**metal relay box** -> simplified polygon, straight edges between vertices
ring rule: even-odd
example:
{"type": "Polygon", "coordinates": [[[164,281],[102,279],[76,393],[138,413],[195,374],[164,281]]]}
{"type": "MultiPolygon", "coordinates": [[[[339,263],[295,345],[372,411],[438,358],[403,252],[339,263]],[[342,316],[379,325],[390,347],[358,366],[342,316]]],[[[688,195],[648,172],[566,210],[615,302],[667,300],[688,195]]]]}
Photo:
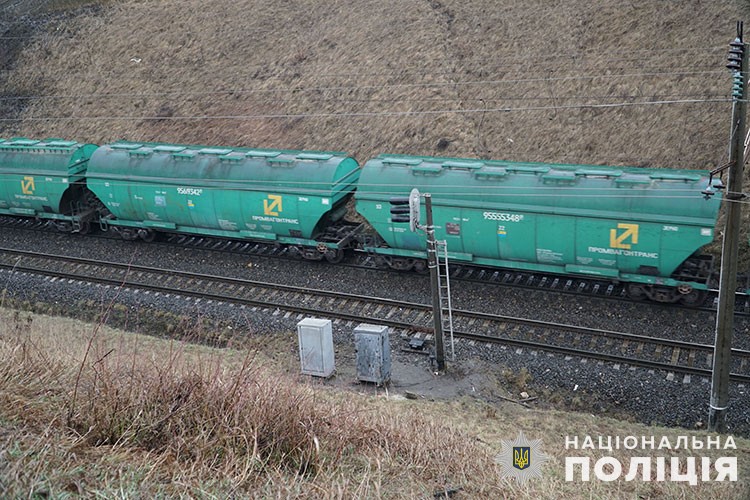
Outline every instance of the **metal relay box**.
{"type": "Polygon", "coordinates": [[[330,320],[306,318],[297,323],[301,369],[303,374],[321,377],[330,377],[335,369],[334,349],[332,335],[332,324],[330,320]]]}
{"type": "Polygon", "coordinates": [[[381,325],[361,324],[354,329],[355,346],[357,355],[357,376],[360,381],[374,382],[379,385],[383,385],[389,381],[391,376],[391,361],[389,337],[389,327],[381,325]]]}

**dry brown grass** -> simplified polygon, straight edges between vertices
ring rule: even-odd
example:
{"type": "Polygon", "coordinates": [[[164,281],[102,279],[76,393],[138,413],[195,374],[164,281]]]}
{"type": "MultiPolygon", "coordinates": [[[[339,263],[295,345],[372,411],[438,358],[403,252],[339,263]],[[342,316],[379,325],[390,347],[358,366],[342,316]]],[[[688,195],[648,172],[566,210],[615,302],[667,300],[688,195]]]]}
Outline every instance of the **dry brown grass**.
{"type": "MultiPolygon", "coordinates": [[[[264,351],[213,350],[205,347],[117,332],[100,326],[0,309],[0,497],[9,498],[76,495],[114,497],[184,496],[210,498],[242,497],[347,498],[427,498],[444,488],[460,488],[457,498],[745,498],[750,464],[748,441],[737,438],[740,483],[702,483],[696,486],[679,483],[616,482],[568,483],[564,482],[564,435],[667,435],[671,438],[692,432],[652,428],[586,415],[527,410],[515,405],[492,406],[468,399],[451,402],[412,401],[362,395],[301,382],[278,367],[267,354],[279,355],[271,345],[264,351]],[[545,468],[543,479],[524,486],[501,480],[494,457],[500,450],[500,440],[514,438],[519,429],[544,440],[544,450],[554,458],[545,468]]],[[[685,450],[669,453],[685,458],[685,450]]],[[[723,452],[711,450],[711,457],[723,452]]]]}
{"type": "MultiPolygon", "coordinates": [[[[0,334],[0,397],[3,402],[0,421],[13,438],[6,450],[18,449],[18,458],[10,451],[4,455],[8,463],[0,472],[0,484],[7,485],[2,496],[16,496],[30,488],[46,488],[53,497],[69,489],[68,478],[74,455],[82,455],[82,469],[99,468],[102,459],[101,450],[107,450],[133,466],[120,466],[133,479],[126,489],[144,497],[156,494],[196,494],[202,491],[222,498],[227,493],[315,497],[318,490],[325,496],[348,497],[361,493],[377,497],[380,490],[409,496],[429,494],[447,481],[461,482],[480,472],[468,458],[479,456],[490,462],[492,457],[464,434],[412,412],[379,411],[362,401],[329,397],[276,372],[250,354],[231,352],[225,357],[216,352],[134,336],[118,335],[95,325],[85,337],[58,324],[55,339],[41,333],[30,315],[4,312],[7,328],[0,334]],[[27,454],[37,454],[39,446],[60,455],[54,461],[47,452],[41,454],[52,463],[46,469],[40,462],[28,468],[27,454]],[[447,460],[459,452],[465,460],[447,460]],[[44,485],[34,486],[43,477],[51,478],[44,485]],[[151,465],[136,473],[146,460],[151,465]]],[[[88,493],[113,486],[85,474],[75,482],[77,490],[88,493]]]]}
{"type": "Polygon", "coordinates": [[[715,165],[726,157],[729,103],[682,104],[591,109],[565,109],[571,105],[728,96],[731,81],[724,65],[726,44],[734,35],[734,21],[750,13],[746,2],[681,1],[666,7],[659,2],[575,1],[553,6],[550,2],[436,1],[415,2],[356,0],[273,2],[215,0],[209,8],[199,0],[116,2],[96,16],[89,15],[49,28],[54,35],[34,43],[26,50],[8,86],[32,95],[50,95],[58,98],[30,101],[15,131],[30,136],[65,136],[90,141],[129,139],[347,150],[363,160],[380,151],[534,160],[626,164],[695,168],[715,165]],[[178,116],[300,114],[303,117],[185,121],[178,116]],[[466,110],[502,108],[539,108],[543,110],[473,113],[466,110]],[[378,113],[428,110],[436,114],[388,117],[378,113]],[[316,113],[375,113],[371,116],[310,117],[316,113]],[[122,117],[162,117],[158,120],[114,119],[122,117]],[[30,121],[42,117],[61,117],[53,121],[30,121]],[[449,142],[443,151],[438,145],[442,138],[449,142]]]}

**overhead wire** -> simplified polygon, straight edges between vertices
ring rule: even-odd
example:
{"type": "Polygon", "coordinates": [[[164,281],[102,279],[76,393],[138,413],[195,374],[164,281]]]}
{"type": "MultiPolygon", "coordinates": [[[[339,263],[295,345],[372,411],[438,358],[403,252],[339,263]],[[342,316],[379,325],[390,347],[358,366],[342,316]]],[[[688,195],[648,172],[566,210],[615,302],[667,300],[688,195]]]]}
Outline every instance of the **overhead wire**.
{"type": "Polygon", "coordinates": [[[524,83],[546,83],[577,80],[591,80],[599,78],[634,78],[723,74],[725,71],[713,70],[714,71],[665,72],[616,73],[572,76],[505,79],[447,82],[398,83],[373,85],[331,86],[290,86],[282,88],[260,89],[231,89],[196,91],[173,91],[140,93],[136,92],[118,93],[101,93],[57,95],[53,94],[34,96],[2,96],[0,100],[50,99],[69,98],[79,99],[113,97],[157,97],[198,95],[274,93],[291,93],[314,92],[375,90],[406,88],[452,87],[502,85],[524,83]]]}
{"type": "MultiPolygon", "coordinates": [[[[646,99],[652,101],[679,100],[688,98],[703,99],[726,98],[729,93],[714,93],[703,92],[699,93],[675,93],[643,95],[645,94],[617,95],[561,95],[551,96],[537,95],[531,96],[509,95],[497,95],[493,97],[463,96],[432,98],[412,98],[406,97],[400,98],[396,97],[388,98],[360,98],[344,97],[336,95],[326,95],[312,96],[309,100],[315,102],[358,103],[431,103],[470,102],[495,103],[509,101],[560,101],[583,100],[607,100],[646,99]]],[[[254,102],[277,103],[299,103],[300,99],[296,97],[271,97],[269,98],[249,98],[254,102]]],[[[0,102],[14,100],[13,98],[4,99],[0,96],[0,102]]],[[[224,93],[218,92],[214,95],[220,95],[224,93]]],[[[34,99],[32,96],[27,99],[34,99]]]]}
{"type": "MultiPolygon", "coordinates": [[[[222,64],[215,67],[205,64],[196,67],[196,71],[208,71],[220,78],[222,74],[235,75],[241,74],[250,79],[270,80],[275,78],[281,80],[298,78],[302,76],[313,76],[318,79],[336,79],[357,80],[380,78],[388,79],[414,77],[442,77],[447,78],[469,74],[491,74],[501,72],[522,72],[523,70],[510,69],[517,64],[490,65],[485,61],[479,61],[473,66],[463,64],[453,69],[441,71],[432,66],[425,68],[411,66],[397,70],[384,69],[378,71],[334,73],[329,69],[333,61],[326,61],[305,67],[304,74],[299,68],[283,66],[272,70],[265,65],[262,70],[258,69],[254,70],[246,65],[229,66],[222,64]]],[[[110,66],[109,71],[117,69],[129,72],[140,67],[149,67],[149,62],[137,57],[133,57],[126,61],[110,66]]],[[[537,73],[556,74],[580,70],[573,65],[539,67],[537,73]]],[[[651,60],[638,60],[638,62],[655,64],[657,66],[646,68],[641,64],[637,64],[643,72],[661,73],[669,69],[651,60]]],[[[712,62],[700,64],[693,60],[689,67],[690,71],[715,69],[717,65],[712,62]]],[[[607,60],[607,70],[616,72],[633,69],[633,65],[615,65],[607,60]]],[[[0,73],[12,73],[18,70],[12,69],[0,69],[0,73]]],[[[343,66],[342,62],[336,61],[337,68],[343,66]]]]}
{"type": "MultiPolygon", "coordinates": [[[[492,55],[488,56],[480,55],[474,58],[464,58],[445,65],[410,65],[399,68],[398,72],[428,72],[434,74],[451,74],[456,72],[458,68],[476,71],[505,69],[511,67],[522,66],[527,67],[529,58],[535,59],[543,58],[548,64],[556,62],[564,62],[568,66],[591,64],[597,60],[588,56],[574,53],[554,55],[546,53],[527,53],[521,52],[520,55],[512,55],[506,56],[492,55]]],[[[263,63],[249,64],[245,63],[226,65],[226,61],[222,61],[221,67],[228,70],[241,69],[245,71],[261,72],[275,66],[291,73],[299,73],[299,68],[282,55],[279,59],[263,63]]],[[[607,51],[606,60],[607,68],[618,68],[617,63],[653,63],[659,60],[651,57],[616,57],[607,51]]],[[[352,67],[358,69],[362,67],[362,62],[358,60],[345,60],[335,59],[336,66],[342,70],[352,67]]],[[[397,71],[387,60],[380,62],[386,66],[383,70],[374,69],[370,72],[358,72],[354,76],[377,76],[387,70],[397,71]]],[[[695,50],[699,55],[712,56],[722,57],[718,46],[707,50],[695,50]]],[[[307,63],[309,67],[319,66],[328,69],[333,60],[318,59],[307,63]]],[[[124,56],[123,61],[129,61],[133,58],[144,60],[140,55],[139,51],[134,47],[131,54],[124,56]]],[[[324,71],[320,74],[345,77],[353,73],[328,73],[324,71]]],[[[542,71],[556,66],[546,66],[539,64],[537,69],[542,71]]],[[[602,59],[602,54],[598,53],[597,58],[602,59]]],[[[674,60],[670,59],[664,62],[670,63],[674,60]]],[[[369,67],[378,66],[371,63],[369,67]]]]}
{"type": "MultiPolygon", "coordinates": [[[[437,71],[440,67],[433,64],[421,68],[410,66],[409,70],[423,71],[427,70],[433,74],[447,74],[454,73],[457,67],[467,68],[474,64],[478,66],[477,71],[487,69],[502,69],[508,66],[527,65],[530,58],[543,58],[548,61],[555,60],[562,60],[574,63],[584,63],[594,58],[606,57],[607,67],[611,68],[616,62],[636,62],[654,59],[646,56],[672,53],[676,52],[680,54],[702,52],[707,54],[718,53],[724,50],[723,46],[704,45],[706,46],[653,48],[624,50],[608,49],[605,55],[598,49],[552,52],[547,51],[541,52],[534,49],[516,50],[511,54],[498,55],[496,52],[489,56],[479,54],[474,58],[464,58],[449,65],[451,69],[447,71],[437,71]]],[[[56,38],[73,38],[70,33],[65,31],[40,35],[30,36],[0,35],[0,40],[48,40],[56,38]]],[[[229,67],[222,63],[222,68],[227,69],[241,68],[246,71],[267,69],[272,64],[285,64],[284,58],[266,63],[250,64],[244,64],[229,67]]],[[[337,58],[336,63],[337,67],[345,68],[350,65],[359,69],[362,65],[360,60],[342,61],[337,58]]],[[[359,73],[360,76],[375,76],[382,72],[359,73]]],[[[353,76],[351,72],[334,76],[353,76]]],[[[328,61],[320,61],[320,65],[328,65],[328,61]]],[[[289,71],[299,72],[298,68],[290,68],[289,71]]]]}
{"type": "MultiPolygon", "coordinates": [[[[148,116],[74,116],[62,117],[46,116],[18,118],[0,118],[0,122],[29,121],[66,121],[89,120],[150,121],[250,120],[273,119],[420,116],[446,114],[460,114],[555,111],[563,110],[620,108],[638,106],[704,104],[731,102],[731,98],[710,94],[690,94],[598,96],[566,96],[544,97],[510,96],[485,98],[464,96],[453,99],[355,99],[338,97],[316,98],[344,103],[433,103],[463,101],[469,102],[496,103],[504,101],[549,101],[558,102],[579,99],[596,100],[641,99],[637,102],[591,103],[544,106],[494,106],[479,108],[394,111],[361,111],[298,113],[271,113],[224,115],[148,116]]],[[[619,78],[645,78],[692,77],[723,74],[724,70],[696,71],[700,66],[694,66],[691,71],[646,71],[626,73],[567,76],[552,76],[552,74],[572,70],[556,68],[546,77],[493,80],[397,83],[379,85],[331,86],[289,86],[277,89],[237,89],[194,91],[175,90],[155,93],[98,93],[74,95],[2,96],[0,101],[59,99],[97,99],[158,97],[179,98],[204,96],[301,93],[354,92],[407,88],[467,88],[471,86],[481,86],[486,89],[522,83],[551,83],[565,81],[619,78]]],[[[327,74],[315,75],[322,79],[343,77],[362,80],[369,77],[392,78],[418,77],[423,78],[448,77],[461,74],[454,70],[442,72],[433,69],[427,72],[412,69],[408,72],[380,72],[352,74],[327,74]]],[[[721,47],[646,49],[627,51],[608,50],[607,63],[618,61],[640,61],[639,57],[618,59],[616,55],[686,52],[703,52],[725,50],[721,47]]],[[[544,54],[545,57],[568,58],[572,63],[587,62],[581,58],[591,55],[602,57],[598,50],[562,54],[544,54]]],[[[527,58],[535,55],[526,53],[509,58],[492,59],[488,61],[508,61],[506,65],[528,64],[527,58]]],[[[278,72],[262,76],[267,80],[288,78],[292,73],[278,72]]],[[[244,71],[250,71],[254,68],[264,70],[268,65],[236,66],[244,71]]],[[[274,102],[291,102],[293,98],[278,98],[263,98],[274,102]]],[[[0,36],[0,40],[21,40],[25,38],[0,36]]],[[[492,71],[488,64],[473,71],[492,71]]],[[[575,195],[607,197],[599,188],[597,195],[575,195]]],[[[49,40],[53,35],[43,35],[38,39],[49,40]]],[[[461,67],[469,61],[461,61],[461,67]]],[[[64,32],[59,36],[70,36],[64,32]]],[[[231,66],[221,70],[232,70],[231,66]]],[[[726,200],[748,203],[740,200],[726,200]]]]}
{"type": "Polygon", "coordinates": [[[0,122],[33,121],[81,121],[85,120],[124,121],[184,121],[284,119],[323,118],[376,117],[439,115],[448,114],[464,114],[493,113],[564,110],[577,109],[606,109],[628,107],[685,104],[700,104],[732,102],[732,98],[693,99],[631,102],[567,105],[512,107],[457,109],[394,111],[332,112],[293,113],[275,113],[236,115],[201,115],[179,116],[80,116],[54,116],[38,117],[32,116],[13,118],[0,118],[0,122]]]}

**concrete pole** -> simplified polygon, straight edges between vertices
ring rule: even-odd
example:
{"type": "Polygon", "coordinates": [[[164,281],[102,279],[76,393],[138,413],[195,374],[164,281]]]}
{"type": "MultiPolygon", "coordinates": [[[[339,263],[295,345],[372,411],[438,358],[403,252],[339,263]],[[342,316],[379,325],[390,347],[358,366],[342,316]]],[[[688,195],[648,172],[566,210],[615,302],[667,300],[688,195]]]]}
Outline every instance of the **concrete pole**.
{"type": "MultiPolygon", "coordinates": [[[[708,430],[723,433],[727,431],[726,416],[729,403],[729,380],[731,361],[731,350],[738,262],[738,253],[741,207],[744,160],[743,141],[745,133],[747,108],[746,91],[748,80],[748,52],[746,44],[741,65],[743,88],[742,96],[734,99],[732,110],[730,161],[726,197],[726,222],[723,242],[720,277],[719,298],[717,309],[717,317],[711,391],[708,422],[708,430]]],[[[741,41],[741,29],[738,25],[738,37],[741,41]]]]}

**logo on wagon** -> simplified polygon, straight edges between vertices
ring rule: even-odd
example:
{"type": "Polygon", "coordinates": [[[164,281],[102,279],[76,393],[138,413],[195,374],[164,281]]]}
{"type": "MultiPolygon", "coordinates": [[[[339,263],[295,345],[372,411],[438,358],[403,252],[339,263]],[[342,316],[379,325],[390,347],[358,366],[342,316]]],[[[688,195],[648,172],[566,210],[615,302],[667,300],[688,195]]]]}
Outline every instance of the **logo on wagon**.
{"type": "Polygon", "coordinates": [[[282,204],[282,196],[276,195],[268,195],[267,199],[263,199],[264,214],[268,216],[277,216],[283,211],[282,204]]]}
{"type": "Polygon", "coordinates": [[[618,223],[617,228],[610,230],[610,248],[631,250],[631,245],[638,244],[639,225],[637,224],[618,223]]]}
{"type": "Polygon", "coordinates": [[[25,176],[21,181],[22,193],[26,195],[31,195],[34,193],[35,187],[34,177],[30,176],[25,176]]]}

